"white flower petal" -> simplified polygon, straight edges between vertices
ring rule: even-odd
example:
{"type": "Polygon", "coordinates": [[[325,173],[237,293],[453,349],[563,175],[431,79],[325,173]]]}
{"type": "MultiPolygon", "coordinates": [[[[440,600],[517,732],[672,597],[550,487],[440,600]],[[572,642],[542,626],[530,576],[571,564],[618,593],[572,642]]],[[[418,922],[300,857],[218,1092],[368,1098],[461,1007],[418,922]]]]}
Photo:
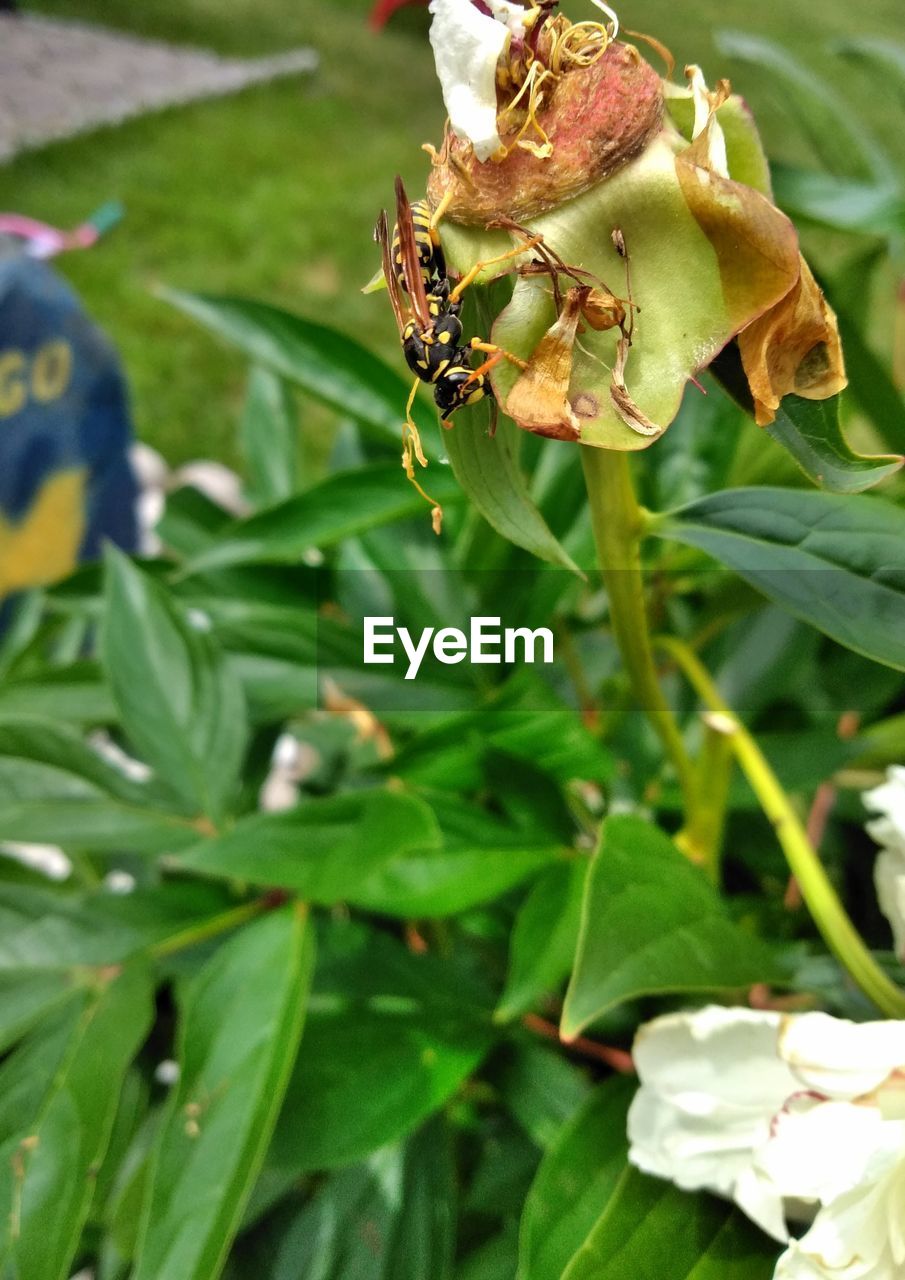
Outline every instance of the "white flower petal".
{"type": "Polygon", "coordinates": [[[887,847],[878,855],[874,868],[874,882],[879,906],[890,925],[893,935],[895,950],[899,958],[905,962],[905,850],[895,850],[887,847]]]}
{"type": "Polygon", "coordinates": [[[896,1162],[900,1137],[898,1124],[886,1122],[878,1108],[843,1102],[823,1101],[808,1094],[791,1100],[787,1107],[775,1120],[770,1140],[757,1155],[756,1163],[785,1197],[827,1203],[847,1193],[865,1181],[875,1182],[896,1162]]]}
{"type": "Polygon", "coordinates": [[[834,1098],[854,1098],[868,1094],[879,1087],[896,1070],[905,1066],[905,1021],[892,1021],[857,1024],[821,1013],[808,1013],[785,1019],[779,1037],[779,1052],[802,1086],[834,1098]]]}
{"type": "Polygon", "coordinates": [[[886,782],[862,795],[863,802],[868,809],[882,815],[866,823],[866,829],[875,841],[889,851],[896,852],[905,860],[905,767],[893,766],[887,772],[886,782]]]}
{"type": "Polygon", "coordinates": [[[736,1200],[748,1215],[779,1241],[787,1241],[780,1195],[766,1174],[754,1165],[754,1155],[769,1139],[772,1120],[797,1083],[777,1054],[777,1038],[782,1019],[776,1013],[715,1007],[666,1016],[640,1029],[632,1054],[642,1083],[629,1111],[630,1160],[643,1171],[668,1178],[684,1189],[705,1188],[736,1200]]]}
{"type": "Polygon", "coordinates": [[[507,23],[482,13],[468,0],[431,0],[430,9],[432,16],[430,36],[438,76],[451,126],[459,137],[472,143],[477,159],[483,163],[502,146],[497,127],[496,69],[499,58],[509,44],[511,32],[507,23]]]}
{"type": "Polygon", "coordinates": [[[820,1211],[810,1229],[800,1240],[793,1242],[777,1264],[774,1280],[902,1280],[905,1257],[902,1235],[902,1219],[905,1212],[905,1163],[900,1159],[896,1166],[877,1182],[862,1184],[820,1211]]]}
{"type": "Polygon", "coordinates": [[[522,5],[511,0],[483,0],[497,21],[505,24],[512,35],[518,38],[523,38],[525,33],[525,19],[527,11],[522,5]]]}
{"type": "Polygon", "coordinates": [[[643,1026],[636,1037],[633,1054],[640,1078],[659,1092],[682,1099],[682,1106],[695,1109],[695,1094],[758,1113],[774,1113],[798,1086],[794,1077],[779,1058],[776,1045],[783,1018],[775,1012],[710,1006],[693,1012],[667,1015],[643,1026]]]}

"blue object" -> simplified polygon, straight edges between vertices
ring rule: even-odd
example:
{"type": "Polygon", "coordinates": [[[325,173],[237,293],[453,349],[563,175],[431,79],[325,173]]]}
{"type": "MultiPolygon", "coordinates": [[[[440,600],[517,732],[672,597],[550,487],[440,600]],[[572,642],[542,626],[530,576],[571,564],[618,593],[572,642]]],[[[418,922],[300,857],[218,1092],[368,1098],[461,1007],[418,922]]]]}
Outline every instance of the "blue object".
{"type": "Polygon", "coordinates": [[[15,590],[54,580],[70,570],[78,560],[95,558],[105,538],[130,551],[136,546],[135,483],[127,459],[132,436],[125,383],[114,347],[85,313],[74,291],[45,263],[22,255],[11,241],[0,245],[0,598],[15,590]]]}

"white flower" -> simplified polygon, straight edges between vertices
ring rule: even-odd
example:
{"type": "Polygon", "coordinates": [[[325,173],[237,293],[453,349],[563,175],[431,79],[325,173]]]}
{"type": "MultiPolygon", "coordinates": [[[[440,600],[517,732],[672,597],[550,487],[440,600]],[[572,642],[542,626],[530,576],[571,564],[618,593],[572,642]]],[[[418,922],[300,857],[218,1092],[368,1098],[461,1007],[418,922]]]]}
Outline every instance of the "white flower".
{"type": "Polygon", "coordinates": [[[513,35],[520,37],[524,34],[525,9],[506,0],[490,0],[483,6],[492,13],[483,12],[470,0],[431,0],[430,9],[432,16],[430,37],[444,100],[452,129],[461,139],[471,142],[477,159],[483,163],[503,146],[497,128],[496,72],[499,59],[508,48],[513,35]]]}
{"type": "Polygon", "coordinates": [[[642,1084],[629,1113],[630,1159],[643,1170],[663,1176],[688,1189],[707,1189],[731,1198],[777,1239],[789,1241],[784,1221],[799,1218],[812,1223],[802,1238],[790,1241],[778,1263],[774,1280],[900,1280],[905,1274],[905,1022],[854,1024],[819,1013],[785,1016],[768,1012],[713,1007],[657,1019],[639,1031],[634,1057],[642,1084]]]}
{"type": "Polygon", "coordinates": [[[685,1190],[706,1189],[735,1200],[764,1230],[783,1242],[788,1239],[780,1193],[754,1165],[754,1154],[769,1141],[772,1118],[800,1086],[788,1066],[778,1058],[777,1046],[781,1020],[780,1014],[712,1006],[690,1014],[680,1013],[660,1018],[639,1029],[632,1054],[642,1084],[629,1111],[630,1160],[643,1171],[672,1180],[685,1190]]]}
{"type": "Polygon", "coordinates": [[[895,766],[888,769],[886,782],[870,791],[864,793],[862,798],[867,808],[882,815],[866,823],[867,832],[883,847],[875,863],[874,874],[875,885],[880,907],[891,925],[896,953],[905,961],[905,767],[895,766]]]}

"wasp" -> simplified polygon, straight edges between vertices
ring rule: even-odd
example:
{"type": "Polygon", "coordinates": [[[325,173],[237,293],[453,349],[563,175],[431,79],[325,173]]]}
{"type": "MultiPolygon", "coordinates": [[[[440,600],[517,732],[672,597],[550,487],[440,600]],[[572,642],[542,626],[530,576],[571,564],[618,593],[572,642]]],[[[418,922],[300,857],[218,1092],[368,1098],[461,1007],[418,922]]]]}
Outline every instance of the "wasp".
{"type": "Polygon", "coordinates": [[[410,204],[401,179],[396,177],[396,221],[391,238],[385,210],[381,213],[374,235],[381,248],[383,273],[399,331],[404,357],[415,378],[409,398],[403,430],[403,465],[409,479],[432,505],[434,528],[438,532],[443,512],[415,480],[414,462],[427,465],[411,411],[420,381],[432,386],[443,427],[451,427],[450,417],[456,410],[494,396],[487,374],[500,359],[508,358],[524,370],[526,362],[477,336],[463,342],[463,328],[460,318],[462,293],[486,267],[521,255],[538,243],[540,237],[530,237],[525,244],[495,258],[476,263],[455,285],[451,283],[437,227],[443,208],[432,214],[425,200],[410,204]],[[471,363],[475,351],[488,356],[476,369],[471,363]]]}

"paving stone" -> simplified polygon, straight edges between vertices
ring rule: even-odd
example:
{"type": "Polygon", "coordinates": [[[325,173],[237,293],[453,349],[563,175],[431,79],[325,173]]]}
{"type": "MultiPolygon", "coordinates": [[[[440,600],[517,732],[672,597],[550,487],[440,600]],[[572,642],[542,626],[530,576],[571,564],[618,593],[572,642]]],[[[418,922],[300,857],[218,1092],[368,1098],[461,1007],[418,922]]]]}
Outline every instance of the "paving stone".
{"type": "Polygon", "coordinates": [[[40,17],[0,13],[0,163],[21,151],[134,116],[192,100],[232,93],[252,84],[316,69],[317,55],[313,50],[302,48],[258,59],[224,58],[203,49],[182,47],[112,32],[101,27],[40,17]]]}

